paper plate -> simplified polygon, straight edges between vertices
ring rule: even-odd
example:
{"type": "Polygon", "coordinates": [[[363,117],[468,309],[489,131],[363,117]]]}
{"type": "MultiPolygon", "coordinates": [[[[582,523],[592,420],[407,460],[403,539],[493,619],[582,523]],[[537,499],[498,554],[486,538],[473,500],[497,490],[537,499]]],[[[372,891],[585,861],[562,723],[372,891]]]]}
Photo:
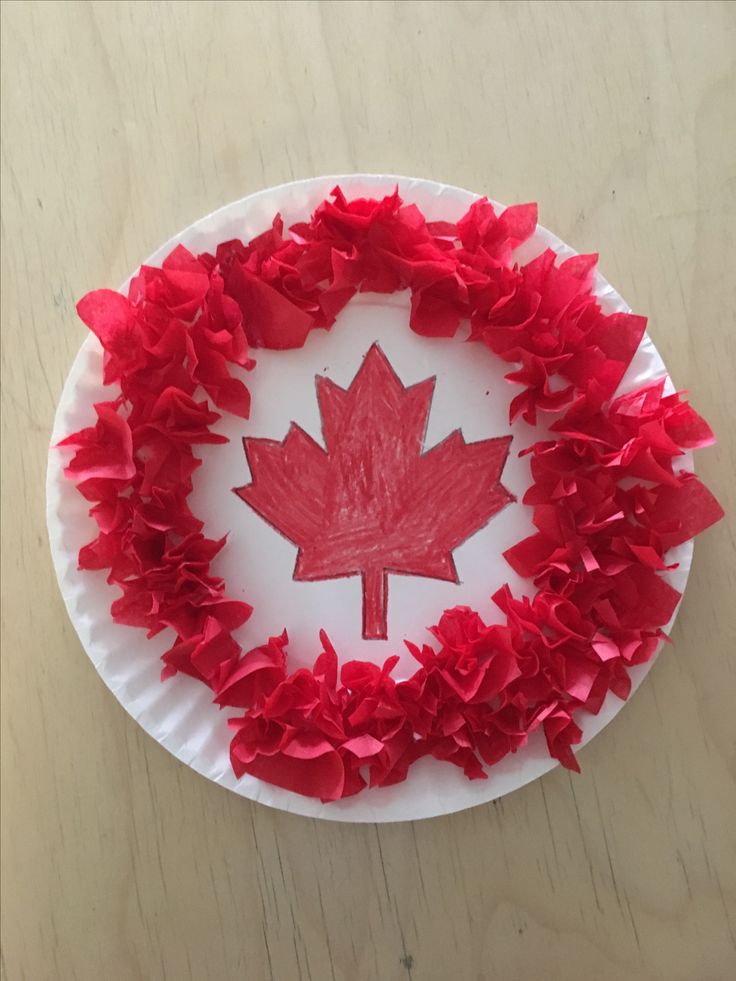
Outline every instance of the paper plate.
{"type": "MultiPolygon", "coordinates": [[[[516,453],[544,435],[521,422],[508,426],[509,387],[502,378],[507,366],[485,349],[453,340],[421,338],[408,329],[409,294],[360,294],[343,310],[331,331],[312,331],[303,349],[290,351],[256,350],[257,370],[246,378],[254,400],[250,420],[226,416],[216,428],[231,439],[227,445],[200,447],[203,465],[196,473],[191,505],[211,538],[229,534],[227,546],[214,562],[214,572],[225,577],[229,595],[251,602],[255,613],[236,635],[245,650],[288,628],[290,668],[311,664],[319,651],[318,630],[324,626],[341,656],[382,662],[389,653],[402,655],[394,676],[405,677],[416,668],[402,643],[406,637],[420,643],[443,609],[463,603],[477,609],[488,623],[496,618],[490,595],[506,581],[518,596],[531,586],[515,576],[502,557],[503,550],[532,532],[531,508],[512,503],[453,553],[461,583],[406,576],[390,576],[387,640],[364,640],[361,635],[361,592],[357,578],[298,583],[292,578],[296,549],[231,492],[250,480],[242,445],[244,435],[282,440],[293,420],[319,442],[320,425],[314,375],[325,375],[346,388],[371,345],[377,341],[405,386],[437,376],[425,445],[430,448],[458,427],[468,441],[512,434],[513,442],[501,481],[520,500],[531,481],[527,462],[516,453]]],[[[210,689],[182,674],[161,684],[159,657],[172,643],[164,634],[148,641],[143,631],[113,623],[108,608],[119,591],[105,582],[105,574],[77,570],[77,551],[97,534],[86,502],[62,473],[68,455],[51,448],[47,476],[47,520],[54,565],[67,610],[83,647],[106,684],[133,718],[178,759],[211,780],[249,799],[306,816],[360,822],[411,820],[445,814],[495,799],[520,787],[555,767],[540,733],[534,733],[527,747],[490,768],[486,781],[468,781],[457,767],[428,758],[415,763],[402,785],[365,791],[347,800],[324,804],[245,776],[236,780],[230,766],[228,716],[238,712],[214,706],[210,689]]],[[[145,263],[158,266],[177,243],[197,252],[213,251],[217,243],[236,237],[247,240],[265,230],[279,211],[287,225],[306,218],[338,182],[347,196],[382,196],[398,186],[403,199],[417,204],[429,220],[456,220],[479,195],[430,181],[386,175],[341,175],[291,183],[250,195],[199,220],[160,247],[145,263]]],[[[66,381],[56,415],[51,444],[94,421],[93,404],[110,396],[102,381],[102,350],[91,333],[82,345],[66,381]]],[[[618,391],[625,392],[667,375],[665,365],[646,335],[618,391]]],[[[580,715],[584,745],[615,717],[624,704],[610,692],[598,716],[580,715]]],[[[517,251],[518,260],[527,261],[549,246],[563,257],[574,251],[539,225],[534,238],[517,251]]],[[[680,566],[666,577],[683,594],[694,546],[688,541],[670,553],[680,566]]],[[[605,312],[629,311],[628,305],[604,279],[597,275],[595,291],[605,312]]],[[[631,670],[634,691],[651,668],[652,661],[631,670]]],[[[684,454],[681,465],[693,471],[692,453],[684,454]]]]}

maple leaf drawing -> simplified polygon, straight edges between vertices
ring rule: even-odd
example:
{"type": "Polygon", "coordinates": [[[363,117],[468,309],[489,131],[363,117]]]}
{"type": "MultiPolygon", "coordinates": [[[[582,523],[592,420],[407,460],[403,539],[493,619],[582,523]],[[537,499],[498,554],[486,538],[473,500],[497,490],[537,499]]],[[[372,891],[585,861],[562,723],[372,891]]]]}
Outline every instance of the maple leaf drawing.
{"type": "Polygon", "coordinates": [[[387,635],[388,573],[459,582],[452,551],[486,524],[495,513],[515,498],[499,482],[512,437],[507,436],[466,443],[459,429],[425,452],[423,445],[436,378],[430,378],[405,389],[379,345],[372,345],[347,391],[324,376],[316,376],[316,390],[321,415],[324,448],[293,422],[283,442],[246,436],[243,443],[253,482],[234,490],[251,508],[298,548],[293,579],[310,581],[361,575],[363,594],[363,638],[386,639],[387,635]]]}

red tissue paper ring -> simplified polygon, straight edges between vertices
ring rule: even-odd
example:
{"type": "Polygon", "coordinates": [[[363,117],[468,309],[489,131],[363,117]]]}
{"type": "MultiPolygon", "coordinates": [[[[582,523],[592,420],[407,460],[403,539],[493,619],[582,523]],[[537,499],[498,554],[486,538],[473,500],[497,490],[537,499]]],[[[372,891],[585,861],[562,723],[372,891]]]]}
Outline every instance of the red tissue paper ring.
{"type": "Polygon", "coordinates": [[[665,394],[664,380],[621,396],[616,391],[644,336],[644,317],[603,311],[593,290],[597,255],[575,255],[562,261],[551,248],[524,264],[514,263],[514,252],[538,227],[534,204],[498,209],[482,198],[455,221],[428,222],[419,208],[398,195],[348,200],[337,186],[308,219],[285,230],[280,216],[248,244],[234,238],[199,256],[177,245],[159,268],[143,265],[125,295],[105,288],[85,295],[76,309],[104,348],[104,378],[111,398],[95,405],[96,423],[60,441],[74,451],[65,470],[89,504],[99,534],[79,551],[79,568],[104,571],[120,593],[111,606],[113,621],[173,637],[163,659],[162,681],[182,671],[212,690],[215,703],[230,709],[232,770],[326,802],[404,781],[412,764],[425,755],[454,764],[474,780],[541,729],[551,757],[577,771],[573,747],[581,740],[580,713],[598,713],[609,691],[624,700],[631,689],[629,669],[652,658],[681,596],[665,579],[669,549],[691,539],[722,516],[720,505],[695,475],[677,467],[684,451],[713,443],[710,427],[677,393],[665,394]],[[533,584],[532,596],[515,597],[507,585],[493,594],[500,622],[488,624],[466,605],[443,611],[432,629],[434,644],[406,644],[419,665],[412,677],[395,679],[396,655],[380,666],[368,661],[341,661],[324,630],[314,668],[289,671],[286,631],[244,652],[235,636],[252,611],[248,603],[232,598],[210,567],[226,541],[210,539],[188,503],[199,444],[225,442],[212,428],[223,412],[248,417],[251,399],[242,369],[257,371],[252,350],[301,348],[311,331],[329,328],[357,292],[411,292],[409,329],[429,339],[462,335],[509,364],[507,379],[516,389],[509,411],[534,427],[543,413],[546,438],[527,447],[533,481],[522,500],[533,512],[534,533],[503,553],[512,570],[533,584]]]}

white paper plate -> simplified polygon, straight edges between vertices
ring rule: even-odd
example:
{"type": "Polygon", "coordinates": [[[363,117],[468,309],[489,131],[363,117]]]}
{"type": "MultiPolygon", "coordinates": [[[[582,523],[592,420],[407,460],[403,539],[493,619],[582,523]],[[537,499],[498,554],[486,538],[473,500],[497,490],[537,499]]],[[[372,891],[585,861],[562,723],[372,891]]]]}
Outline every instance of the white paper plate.
{"type": "MultiPolygon", "coordinates": [[[[237,635],[245,650],[288,627],[290,667],[311,664],[319,651],[318,630],[324,625],[341,657],[381,661],[390,653],[402,654],[396,677],[412,674],[416,666],[403,647],[403,639],[429,640],[425,630],[444,608],[464,603],[478,609],[488,622],[498,618],[489,596],[506,581],[517,595],[530,589],[501,558],[502,550],[532,532],[531,509],[513,503],[454,553],[461,584],[396,575],[390,578],[388,641],[363,641],[360,635],[360,588],[355,578],[312,583],[292,581],[295,549],[230,491],[250,479],[240,439],[246,435],[283,439],[292,419],[319,440],[320,430],[314,386],[314,374],[325,373],[343,387],[351,381],[371,343],[378,340],[405,385],[437,374],[426,445],[432,446],[458,426],[468,441],[512,433],[515,439],[501,481],[520,499],[530,482],[528,462],[517,457],[518,450],[543,437],[521,421],[510,428],[506,417],[511,390],[502,379],[507,366],[480,346],[419,337],[408,329],[409,294],[360,295],[351,302],[330,332],[314,331],[301,351],[254,351],[259,368],[246,379],[254,399],[251,419],[224,418],[216,429],[230,437],[228,445],[200,447],[205,464],[196,472],[192,506],[212,538],[230,532],[229,543],[215,562],[214,571],[224,576],[231,596],[249,600],[255,612],[237,635]],[[489,571],[488,555],[499,556],[489,571]]],[[[133,718],[176,757],[206,777],[247,798],[305,816],[356,822],[411,820],[445,814],[495,799],[520,787],[554,767],[541,733],[535,733],[526,748],[489,769],[487,781],[468,781],[457,767],[426,758],[414,764],[405,783],[326,805],[246,776],[237,781],[230,767],[228,717],[238,710],[218,710],[207,687],[181,674],[162,684],[160,656],[172,643],[166,633],[147,641],[143,630],[113,624],[108,608],[119,591],[105,582],[105,574],[77,570],[77,553],[97,533],[86,503],[62,471],[70,453],[51,448],[47,476],[47,521],[54,566],[67,609],[83,646],[104,681],[133,718]]],[[[237,237],[247,240],[265,229],[279,211],[287,225],[306,218],[338,182],[348,197],[390,194],[396,184],[405,200],[416,203],[430,220],[456,220],[479,195],[430,181],[385,175],[341,175],[291,183],[250,195],[201,219],[163,245],[145,262],[158,266],[177,243],[195,252],[213,250],[218,242],[237,237]]],[[[102,383],[102,350],[91,333],[80,348],[65,384],[55,418],[52,443],[94,421],[93,404],[111,396],[102,383]]],[[[646,335],[619,389],[627,391],[666,375],[665,365],[646,335]]],[[[623,703],[610,693],[598,717],[580,715],[584,746],[620,711],[623,703]]],[[[540,225],[533,239],[516,252],[525,262],[548,246],[564,257],[574,252],[540,225]]],[[[690,541],[671,551],[680,566],[667,576],[674,587],[684,593],[694,547],[690,541]]],[[[594,288],[606,312],[631,309],[600,275],[594,288]]],[[[650,669],[652,661],[631,670],[634,691],[650,669]]],[[[692,454],[682,456],[682,466],[693,470],[692,454]]]]}

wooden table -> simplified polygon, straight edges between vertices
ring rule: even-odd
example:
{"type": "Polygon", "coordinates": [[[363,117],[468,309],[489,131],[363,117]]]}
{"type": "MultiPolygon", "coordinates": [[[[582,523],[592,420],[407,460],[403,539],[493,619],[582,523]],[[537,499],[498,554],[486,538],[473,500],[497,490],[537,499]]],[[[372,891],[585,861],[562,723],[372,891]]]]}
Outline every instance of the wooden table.
{"type": "Polygon", "coordinates": [[[622,715],[581,754],[582,776],[558,770],[504,800],[447,818],[403,825],[341,826],[278,813],[231,795],[179,764],[141,731],[110,696],[80,648],[55,586],[44,528],[44,470],[52,416],[68,367],[86,331],[73,312],[76,299],[92,287],[117,284],[168,235],[227,201],[292,178],[352,170],[421,174],[472,188],[508,202],[538,199],[542,221],[580,251],[600,250],[602,270],[637,310],[649,314],[651,332],[673,375],[717,430],[719,446],[700,455],[699,469],[731,514],[736,510],[734,418],[735,99],[736,5],[725,3],[76,3],[7,2],[3,9],[3,678],[3,978],[7,981],[85,981],[138,979],[372,981],[724,980],[736,976],[734,731],[736,571],[733,517],[698,542],[693,574],[670,648],[622,715]]]}

